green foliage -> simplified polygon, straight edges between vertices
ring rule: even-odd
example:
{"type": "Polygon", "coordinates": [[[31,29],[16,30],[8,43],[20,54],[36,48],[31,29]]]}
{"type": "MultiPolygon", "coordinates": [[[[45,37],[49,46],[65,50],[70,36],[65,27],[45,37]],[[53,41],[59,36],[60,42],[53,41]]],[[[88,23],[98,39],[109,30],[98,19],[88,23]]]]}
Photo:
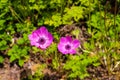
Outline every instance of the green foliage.
{"type": "Polygon", "coordinates": [[[72,32],[73,36],[74,34],[77,39],[78,39],[78,38],[80,31],[79,29],[75,29],[77,30],[73,30],[72,32]]]}
{"type": "MultiPolygon", "coordinates": [[[[8,57],[7,57],[10,61],[12,63],[15,61],[21,66],[25,65],[24,64],[28,59],[30,57],[29,52],[31,52],[35,54],[37,53],[41,53],[45,58],[47,57],[52,58],[51,68],[52,66],[54,70],[55,69],[58,69],[60,61],[62,55],[58,53],[57,48],[57,42],[58,44],[60,38],[58,32],[57,34],[56,27],[63,25],[77,23],[85,19],[85,24],[87,20],[87,27],[88,25],[87,31],[92,37],[88,39],[88,42],[81,43],[82,47],[83,54],[77,55],[69,55],[64,67],[65,70],[68,71],[68,76],[69,78],[73,78],[78,77],[82,79],[89,75],[87,72],[87,66],[92,65],[97,66],[99,65],[99,61],[101,61],[103,65],[107,66],[108,72],[112,72],[115,68],[120,67],[118,66],[117,65],[120,60],[120,54],[119,50],[120,44],[119,37],[120,39],[120,14],[113,14],[111,13],[112,5],[108,3],[109,6],[102,6],[105,1],[101,0],[50,0],[0,0],[0,49],[0,53],[5,52],[8,57]],[[35,47],[30,47],[30,43],[28,39],[28,35],[34,30],[41,26],[46,25],[51,33],[52,33],[54,37],[54,41],[50,47],[45,51],[43,51],[35,47]],[[111,10],[109,10],[105,9],[105,7],[109,9],[111,10]],[[103,59],[105,60],[101,60],[101,58],[103,59]]],[[[44,69],[40,67],[40,68],[31,79],[37,80],[41,79],[44,75],[40,72],[44,69]]],[[[79,35],[80,31],[79,30],[75,30],[71,33],[76,36],[77,40],[79,35]]],[[[0,56],[0,63],[3,63],[6,56],[4,58],[2,54],[0,56]]],[[[120,3],[120,0],[117,0],[118,4],[120,3]]]]}
{"type": "Polygon", "coordinates": [[[83,44],[85,49],[84,51],[89,53],[89,51],[91,51],[95,49],[95,45],[92,43],[88,43],[86,42],[83,44]]]}
{"type": "Polygon", "coordinates": [[[0,43],[0,50],[6,50],[8,47],[7,42],[4,40],[3,39],[0,43]]]}
{"type": "MultiPolygon", "coordinates": [[[[93,1],[90,2],[89,0],[83,0],[85,1],[81,0],[80,0],[74,3],[72,3],[72,0],[67,1],[63,0],[63,3],[62,1],[61,6],[59,6],[61,9],[57,10],[58,12],[55,12],[47,17],[50,17],[45,19],[45,24],[52,26],[50,25],[52,25],[56,27],[60,26],[58,25],[67,24],[72,24],[74,21],[77,22],[81,19],[83,19],[84,16],[88,16],[86,15],[90,13],[87,13],[93,11],[96,4],[97,4],[97,0],[95,2],[93,1]],[[89,2],[91,7],[89,10],[89,2]],[[67,4],[65,7],[65,2],[67,4]],[[61,13],[58,13],[59,11],[61,13]],[[79,4],[80,3],[82,4],[79,4]],[[71,5],[73,6],[70,6],[71,5]]],[[[55,2],[58,4],[59,5],[59,2],[55,2]]],[[[51,5],[53,5],[52,3],[51,5]]]]}
{"type": "Polygon", "coordinates": [[[52,53],[56,53],[54,52],[57,51],[57,45],[58,44],[54,43],[51,45],[50,46],[46,51],[47,56],[48,55],[52,53]]]}
{"type": "Polygon", "coordinates": [[[76,55],[74,56],[70,55],[69,58],[64,66],[64,69],[69,70],[70,70],[70,73],[68,73],[68,77],[73,78],[80,77],[78,78],[83,79],[87,76],[89,76],[89,73],[88,75],[86,68],[87,70],[87,66],[94,64],[97,66],[99,66],[96,64],[99,64],[98,61],[99,58],[96,56],[91,57],[87,55],[89,53],[85,53],[81,55],[76,55]]]}
{"type": "Polygon", "coordinates": [[[79,6],[73,6],[69,9],[70,8],[65,8],[64,12],[67,14],[63,15],[63,24],[72,24],[74,22],[71,22],[73,17],[76,22],[78,21],[78,20],[83,18],[83,12],[84,14],[83,7],[79,6]],[[74,15],[73,16],[73,14],[74,14],[74,15]]]}
{"type": "Polygon", "coordinates": [[[23,65],[26,60],[27,62],[28,57],[29,59],[28,53],[29,47],[20,47],[17,45],[15,45],[12,47],[13,48],[8,51],[8,55],[10,56],[10,62],[13,62],[14,60],[18,60],[18,63],[21,67],[23,65]]]}
{"type": "Polygon", "coordinates": [[[83,46],[85,47],[87,46],[89,47],[85,48],[89,50],[90,48],[93,52],[95,48],[95,51],[97,46],[98,50],[96,51],[100,56],[104,58],[104,63],[101,59],[102,64],[107,66],[109,72],[111,72],[111,69],[113,72],[113,70],[115,66],[116,65],[112,65],[117,63],[118,61],[119,63],[120,58],[116,56],[120,55],[118,54],[120,53],[116,51],[119,50],[119,45],[120,47],[119,42],[120,42],[119,40],[120,24],[120,15],[117,14],[116,16],[110,13],[106,13],[103,11],[99,11],[101,12],[96,12],[93,14],[91,16],[87,24],[89,25],[88,31],[92,36],[92,38],[90,40],[90,44],[92,45],[88,45],[89,43],[87,43],[83,46]],[[94,44],[94,48],[93,47],[94,44]],[[93,49],[91,49],[92,47],[93,49]],[[102,55],[101,53],[102,51],[102,55]],[[115,61],[112,61],[113,60],[115,61]]]}
{"type": "Polygon", "coordinates": [[[52,14],[54,15],[50,18],[47,18],[44,23],[47,24],[49,24],[51,26],[56,26],[54,27],[61,25],[62,23],[62,18],[60,13],[55,13],[57,14],[52,14]]]}
{"type": "Polygon", "coordinates": [[[57,45],[58,44],[54,43],[47,49],[45,55],[46,53],[48,57],[48,55],[51,56],[52,61],[52,65],[53,69],[57,69],[59,66],[59,58],[60,56],[57,52],[57,45]],[[53,58],[52,59],[52,57],[53,57],[53,58]]]}

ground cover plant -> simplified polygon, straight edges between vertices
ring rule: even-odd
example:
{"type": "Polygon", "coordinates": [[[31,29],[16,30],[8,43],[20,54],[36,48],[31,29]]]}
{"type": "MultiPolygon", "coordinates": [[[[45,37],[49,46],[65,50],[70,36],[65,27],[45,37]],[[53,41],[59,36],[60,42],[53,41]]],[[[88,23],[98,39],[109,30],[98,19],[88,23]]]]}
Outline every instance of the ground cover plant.
{"type": "Polygon", "coordinates": [[[120,0],[17,0],[0,0],[0,80],[120,80],[120,4],[120,0]]]}

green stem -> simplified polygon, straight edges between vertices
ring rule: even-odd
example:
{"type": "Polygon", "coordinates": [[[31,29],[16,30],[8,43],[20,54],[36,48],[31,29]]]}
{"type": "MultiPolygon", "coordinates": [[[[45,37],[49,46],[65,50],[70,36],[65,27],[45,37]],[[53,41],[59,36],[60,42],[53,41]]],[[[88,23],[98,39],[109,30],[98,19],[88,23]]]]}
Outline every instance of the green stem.
{"type": "Polygon", "coordinates": [[[57,55],[57,51],[55,51],[55,60],[57,64],[58,70],[59,68],[59,60],[57,55]]]}
{"type": "Polygon", "coordinates": [[[10,11],[11,11],[13,16],[21,23],[21,22],[25,22],[24,21],[14,10],[10,5],[9,7],[10,11]]]}
{"type": "MultiPolygon", "coordinates": [[[[64,6],[65,2],[64,0],[61,0],[61,18],[63,18],[64,6]]],[[[63,19],[62,20],[62,25],[63,23],[63,19]]]]}
{"type": "Polygon", "coordinates": [[[114,21],[115,33],[116,37],[115,35],[115,43],[117,41],[118,35],[117,29],[116,26],[116,17],[117,5],[117,0],[115,0],[115,4],[114,13],[114,21]]]}

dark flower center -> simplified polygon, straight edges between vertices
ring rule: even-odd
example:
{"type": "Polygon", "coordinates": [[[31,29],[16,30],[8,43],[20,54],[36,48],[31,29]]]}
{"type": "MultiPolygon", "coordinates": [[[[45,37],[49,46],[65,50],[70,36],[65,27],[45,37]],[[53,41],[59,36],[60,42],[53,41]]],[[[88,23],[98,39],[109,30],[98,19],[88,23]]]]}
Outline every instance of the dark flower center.
{"type": "Polygon", "coordinates": [[[71,46],[70,45],[66,45],[65,48],[66,50],[70,50],[71,48],[71,46]]]}
{"type": "Polygon", "coordinates": [[[47,41],[43,38],[40,38],[38,42],[38,43],[42,45],[47,41]]]}

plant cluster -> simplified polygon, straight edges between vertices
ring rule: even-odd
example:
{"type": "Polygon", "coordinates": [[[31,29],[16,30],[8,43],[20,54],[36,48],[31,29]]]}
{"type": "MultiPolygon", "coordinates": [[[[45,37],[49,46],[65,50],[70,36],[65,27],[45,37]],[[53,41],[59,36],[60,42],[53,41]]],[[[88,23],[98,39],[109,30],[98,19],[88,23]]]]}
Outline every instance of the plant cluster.
{"type": "Polygon", "coordinates": [[[114,1],[108,0],[53,0],[18,0],[20,1],[14,0],[0,0],[0,56],[0,65],[1,63],[2,65],[7,57],[11,64],[16,64],[22,68],[24,64],[28,62],[32,56],[30,55],[32,54],[36,55],[38,52],[47,61],[42,64],[39,64],[43,67],[38,67],[35,74],[34,75],[30,75],[30,79],[37,80],[42,79],[44,76],[41,72],[48,66],[52,67],[52,71],[53,70],[59,71],[59,68],[62,67],[61,71],[67,75],[68,76],[64,78],[66,79],[75,79],[79,77],[80,79],[84,79],[86,77],[90,75],[87,71],[88,66],[92,66],[91,65],[96,67],[101,65],[105,67],[110,75],[115,74],[117,74],[120,66],[120,14],[119,7],[120,1],[118,0],[112,0],[114,1]],[[80,24],[79,29],[75,30],[74,28],[71,33],[67,33],[73,36],[72,37],[65,34],[61,36],[59,32],[57,30],[61,27],[65,26],[66,25],[71,25],[74,24],[80,24]],[[81,41],[81,36],[80,38],[81,33],[85,33],[82,30],[83,26],[86,30],[86,34],[90,35],[90,37],[85,41],[81,41]],[[81,25],[84,23],[86,25],[81,25]]]}

